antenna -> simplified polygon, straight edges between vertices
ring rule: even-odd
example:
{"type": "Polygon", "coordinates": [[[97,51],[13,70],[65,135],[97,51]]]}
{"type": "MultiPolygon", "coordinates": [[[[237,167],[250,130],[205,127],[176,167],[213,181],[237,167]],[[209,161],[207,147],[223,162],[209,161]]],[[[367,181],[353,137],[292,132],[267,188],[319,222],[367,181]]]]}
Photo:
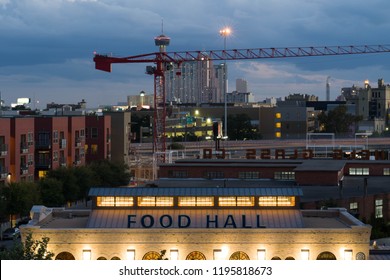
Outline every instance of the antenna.
{"type": "Polygon", "coordinates": [[[161,30],[162,34],[164,34],[163,29],[163,19],[161,19],[161,30]]]}

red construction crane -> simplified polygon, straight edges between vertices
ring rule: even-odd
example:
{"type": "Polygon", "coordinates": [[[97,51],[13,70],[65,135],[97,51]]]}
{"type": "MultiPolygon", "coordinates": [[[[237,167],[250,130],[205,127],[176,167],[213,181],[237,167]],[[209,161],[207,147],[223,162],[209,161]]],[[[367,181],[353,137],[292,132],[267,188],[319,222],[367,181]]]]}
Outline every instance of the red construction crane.
{"type": "Polygon", "coordinates": [[[108,72],[111,72],[111,64],[116,63],[152,63],[156,66],[148,66],[146,72],[154,76],[154,110],[153,128],[154,152],[165,152],[165,123],[166,115],[165,82],[164,73],[172,68],[172,65],[180,66],[183,62],[207,60],[221,60],[225,61],[232,60],[249,60],[254,59],[277,58],[302,57],[339,55],[360,54],[379,53],[390,52],[390,45],[370,45],[348,46],[299,47],[281,48],[234,49],[228,50],[194,51],[166,52],[166,46],[169,45],[170,38],[163,35],[161,35],[155,38],[155,44],[160,47],[160,52],[151,53],[125,57],[115,57],[108,55],[95,54],[94,59],[96,69],[108,72]]]}

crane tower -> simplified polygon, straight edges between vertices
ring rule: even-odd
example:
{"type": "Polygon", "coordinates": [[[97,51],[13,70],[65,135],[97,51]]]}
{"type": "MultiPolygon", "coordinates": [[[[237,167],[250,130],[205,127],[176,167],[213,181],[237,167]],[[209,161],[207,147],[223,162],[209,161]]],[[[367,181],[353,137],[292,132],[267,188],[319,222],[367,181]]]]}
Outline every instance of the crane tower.
{"type": "MultiPolygon", "coordinates": [[[[165,142],[166,102],[165,95],[165,71],[171,70],[174,65],[180,66],[183,62],[207,60],[223,61],[232,60],[247,60],[277,58],[308,57],[319,56],[329,56],[359,54],[382,53],[390,52],[390,44],[379,45],[339,46],[305,47],[241,49],[222,50],[167,52],[166,49],[170,42],[170,38],[163,34],[154,38],[155,45],[159,47],[159,52],[150,53],[124,57],[117,57],[95,53],[94,58],[95,68],[102,71],[111,72],[111,65],[114,63],[152,63],[156,66],[146,66],[146,73],[154,76],[154,105],[155,107],[153,123],[153,152],[165,152],[166,147],[165,142]]],[[[165,157],[159,159],[164,162],[165,157]]]]}

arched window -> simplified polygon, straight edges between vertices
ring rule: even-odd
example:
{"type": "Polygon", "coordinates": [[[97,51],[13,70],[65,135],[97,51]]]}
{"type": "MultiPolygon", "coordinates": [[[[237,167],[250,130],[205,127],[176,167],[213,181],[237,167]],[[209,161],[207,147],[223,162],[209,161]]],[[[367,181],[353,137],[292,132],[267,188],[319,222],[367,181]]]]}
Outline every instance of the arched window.
{"type": "Polygon", "coordinates": [[[63,252],[59,253],[56,257],[55,260],[75,260],[75,258],[71,253],[67,252],[63,252]]]}
{"type": "Polygon", "coordinates": [[[97,258],[97,260],[108,260],[106,258],[101,256],[102,257],[97,258]]]}
{"type": "Polygon", "coordinates": [[[317,260],[336,260],[336,258],[334,254],[330,252],[326,251],[321,253],[317,256],[317,260]]]}
{"type": "Polygon", "coordinates": [[[110,259],[112,260],[120,260],[120,258],[116,256],[115,256],[110,259]]]}
{"type": "Polygon", "coordinates": [[[240,251],[236,251],[238,252],[234,252],[230,257],[229,260],[250,260],[249,256],[244,252],[240,251]]]}
{"type": "Polygon", "coordinates": [[[161,256],[158,252],[152,251],[147,252],[143,257],[142,260],[159,260],[161,256]]]}
{"type": "Polygon", "coordinates": [[[356,255],[356,260],[365,260],[366,258],[365,254],[362,252],[358,252],[356,255]]]}
{"type": "Polygon", "coordinates": [[[206,260],[206,258],[204,254],[198,251],[194,251],[190,253],[189,253],[186,258],[186,260],[206,260]]]}
{"type": "Polygon", "coordinates": [[[295,258],[290,256],[285,259],[286,260],[295,260],[295,258]]]}
{"type": "Polygon", "coordinates": [[[281,260],[281,258],[277,256],[275,256],[270,259],[272,260],[281,260]]]}

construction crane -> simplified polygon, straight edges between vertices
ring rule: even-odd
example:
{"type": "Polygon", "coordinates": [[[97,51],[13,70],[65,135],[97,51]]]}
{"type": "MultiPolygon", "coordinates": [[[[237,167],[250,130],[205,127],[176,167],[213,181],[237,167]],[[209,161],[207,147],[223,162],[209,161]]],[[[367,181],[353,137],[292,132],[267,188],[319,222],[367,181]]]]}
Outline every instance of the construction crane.
{"type": "Polygon", "coordinates": [[[220,61],[243,60],[248,60],[274,58],[310,57],[317,56],[329,56],[359,54],[381,53],[390,52],[390,45],[369,45],[347,46],[298,47],[275,48],[239,49],[224,50],[196,51],[166,52],[166,48],[169,44],[170,38],[162,34],[162,35],[155,37],[155,45],[159,47],[159,52],[150,53],[124,57],[115,57],[110,55],[94,54],[95,68],[102,71],[111,72],[112,68],[111,65],[115,63],[152,63],[156,66],[146,66],[146,73],[154,76],[154,107],[153,130],[153,152],[165,152],[165,131],[166,109],[165,86],[165,72],[170,70],[175,66],[179,67],[184,62],[208,60],[220,61]]]}

